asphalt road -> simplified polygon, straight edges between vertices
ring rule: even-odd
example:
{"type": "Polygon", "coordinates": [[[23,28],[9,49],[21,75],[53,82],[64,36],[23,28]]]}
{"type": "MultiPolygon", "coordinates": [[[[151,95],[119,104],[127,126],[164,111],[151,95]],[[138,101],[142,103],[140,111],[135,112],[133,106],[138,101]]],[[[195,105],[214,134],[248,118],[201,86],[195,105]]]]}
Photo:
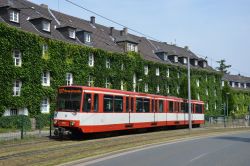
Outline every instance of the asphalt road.
{"type": "Polygon", "coordinates": [[[240,134],[226,135],[207,138],[203,138],[192,140],[159,145],[148,148],[106,157],[91,161],[81,164],[76,165],[79,166],[141,166],[250,166],[250,133],[242,133],[240,134]]]}

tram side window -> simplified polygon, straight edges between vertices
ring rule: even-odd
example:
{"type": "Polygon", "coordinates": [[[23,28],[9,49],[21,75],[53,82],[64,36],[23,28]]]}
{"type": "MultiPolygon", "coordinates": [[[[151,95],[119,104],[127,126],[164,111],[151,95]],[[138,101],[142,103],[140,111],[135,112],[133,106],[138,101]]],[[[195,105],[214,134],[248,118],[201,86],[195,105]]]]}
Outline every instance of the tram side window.
{"type": "Polygon", "coordinates": [[[98,112],[98,94],[94,94],[94,112],[98,112]]]}
{"type": "Polygon", "coordinates": [[[196,104],[196,113],[202,113],[202,105],[200,104],[196,104]]]}
{"type": "Polygon", "coordinates": [[[189,111],[189,107],[188,109],[189,105],[188,103],[185,103],[185,113],[188,113],[189,111]]]}
{"type": "Polygon", "coordinates": [[[91,101],[92,103],[91,98],[91,94],[86,94],[85,92],[84,97],[84,112],[90,112],[91,110],[91,101]]]}
{"type": "Polygon", "coordinates": [[[173,102],[171,101],[169,101],[169,112],[173,112],[173,102]]]}
{"type": "Polygon", "coordinates": [[[126,97],[126,112],[129,112],[129,97],[126,97]]]}
{"type": "Polygon", "coordinates": [[[163,100],[159,100],[159,112],[163,112],[163,100]]]}
{"type": "Polygon", "coordinates": [[[136,112],[144,112],[143,109],[143,99],[141,98],[136,98],[136,112]]]}
{"type": "Polygon", "coordinates": [[[134,110],[134,98],[132,96],[131,101],[131,112],[135,111],[134,110]]]}
{"type": "Polygon", "coordinates": [[[123,97],[121,96],[115,96],[114,99],[114,112],[123,112],[123,97]]]}
{"type": "Polygon", "coordinates": [[[186,111],[186,107],[185,109],[186,103],[182,102],[181,105],[181,111],[182,113],[186,111]]]}
{"type": "Polygon", "coordinates": [[[104,105],[103,103],[104,109],[103,108],[104,112],[113,112],[113,96],[109,95],[104,95],[104,105]]]}
{"type": "Polygon", "coordinates": [[[150,108],[149,110],[150,106],[150,100],[148,99],[144,99],[144,112],[150,112],[150,108]]]}

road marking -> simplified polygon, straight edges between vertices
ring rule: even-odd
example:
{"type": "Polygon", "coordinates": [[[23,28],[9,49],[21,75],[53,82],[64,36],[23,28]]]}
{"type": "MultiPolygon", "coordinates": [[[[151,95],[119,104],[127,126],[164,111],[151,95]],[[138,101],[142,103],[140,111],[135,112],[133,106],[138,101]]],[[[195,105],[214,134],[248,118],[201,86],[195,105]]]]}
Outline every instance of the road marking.
{"type": "Polygon", "coordinates": [[[189,161],[192,162],[208,154],[209,153],[204,153],[196,157],[189,161]]]}

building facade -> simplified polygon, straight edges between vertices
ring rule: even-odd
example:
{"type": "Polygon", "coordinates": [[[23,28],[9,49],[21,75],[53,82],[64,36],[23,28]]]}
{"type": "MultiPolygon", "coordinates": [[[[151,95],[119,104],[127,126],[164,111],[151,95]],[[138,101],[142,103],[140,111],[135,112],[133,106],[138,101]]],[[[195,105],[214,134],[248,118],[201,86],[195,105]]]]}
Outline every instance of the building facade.
{"type": "Polygon", "coordinates": [[[0,73],[1,78],[0,87],[0,97],[1,101],[0,106],[0,115],[15,115],[20,114],[33,115],[41,113],[48,113],[56,108],[56,89],[62,85],[80,85],[102,87],[157,94],[177,96],[187,98],[187,67],[188,59],[190,59],[191,69],[191,86],[193,99],[202,100],[205,102],[205,108],[208,115],[220,114],[221,110],[220,106],[222,102],[221,74],[217,72],[209,66],[206,60],[201,58],[196,55],[187,47],[182,48],[165,42],[160,42],[134,35],[129,33],[127,28],[120,30],[111,27],[107,27],[96,23],[95,17],[91,17],[90,20],[85,20],[71,16],[49,9],[47,5],[38,5],[25,0],[2,0],[0,3],[0,45],[2,49],[0,53],[1,62],[0,73]]]}

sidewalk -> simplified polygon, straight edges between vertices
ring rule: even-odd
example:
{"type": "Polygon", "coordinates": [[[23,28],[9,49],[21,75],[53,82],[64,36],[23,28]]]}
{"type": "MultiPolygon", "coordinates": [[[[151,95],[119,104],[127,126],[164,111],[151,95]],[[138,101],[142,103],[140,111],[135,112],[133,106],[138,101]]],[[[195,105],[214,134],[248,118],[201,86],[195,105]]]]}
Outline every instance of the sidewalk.
{"type": "MultiPolygon", "coordinates": [[[[4,133],[0,133],[0,141],[12,140],[17,139],[21,139],[21,131],[17,132],[12,132],[4,133]]],[[[44,130],[40,131],[38,130],[34,130],[36,131],[32,131],[24,132],[24,137],[31,136],[49,136],[49,130],[44,130]]]]}

